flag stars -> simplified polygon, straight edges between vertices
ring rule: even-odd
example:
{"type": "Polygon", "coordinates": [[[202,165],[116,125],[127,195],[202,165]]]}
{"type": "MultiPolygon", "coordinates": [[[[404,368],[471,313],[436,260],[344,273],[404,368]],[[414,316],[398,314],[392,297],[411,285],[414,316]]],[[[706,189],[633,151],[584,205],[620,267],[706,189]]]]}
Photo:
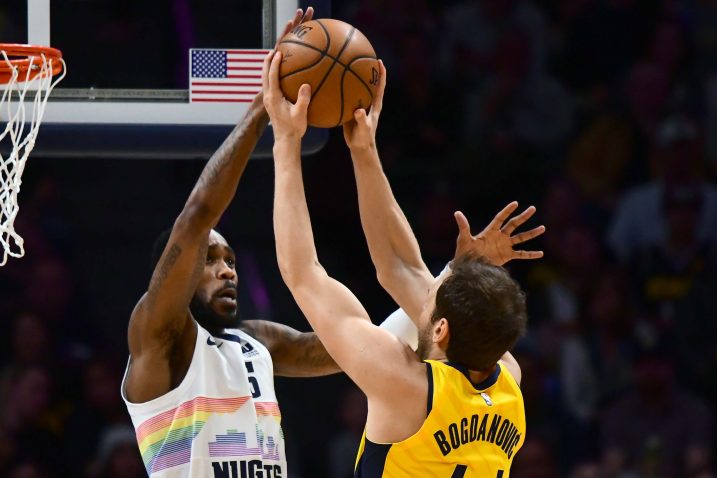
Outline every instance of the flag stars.
{"type": "Polygon", "coordinates": [[[227,56],[226,51],[202,50],[194,50],[192,53],[192,77],[205,78],[209,78],[226,77],[227,73],[227,56]]]}

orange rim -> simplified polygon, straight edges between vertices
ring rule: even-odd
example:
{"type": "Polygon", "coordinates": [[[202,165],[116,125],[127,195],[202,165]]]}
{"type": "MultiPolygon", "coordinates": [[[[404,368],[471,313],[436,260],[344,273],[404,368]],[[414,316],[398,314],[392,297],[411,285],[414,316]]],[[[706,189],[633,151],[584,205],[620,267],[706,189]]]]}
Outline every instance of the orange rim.
{"type": "MultiPolygon", "coordinates": [[[[30,45],[0,43],[0,51],[4,51],[10,60],[9,64],[5,60],[0,53],[0,84],[7,84],[13,76],[13,70],[18,70],[18,80],[25,81],[29,68],[41,66],[38,60],[44,55],[46,59],[59,60],[63,57],[60,50],[50,47],[30,45]]],[[[63,68],[62,61],[52,61],[52,75],[54,76],[61,72],[63,68]]],[[[28,80],[33,80],[41,71],[38,67],[36,72],[30,72],[28,80]]]]}

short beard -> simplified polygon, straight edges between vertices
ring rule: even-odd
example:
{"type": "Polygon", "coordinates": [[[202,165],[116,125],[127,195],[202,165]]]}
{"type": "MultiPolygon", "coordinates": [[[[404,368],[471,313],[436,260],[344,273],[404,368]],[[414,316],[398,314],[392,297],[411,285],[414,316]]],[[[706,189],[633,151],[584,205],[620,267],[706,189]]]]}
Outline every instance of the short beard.
{"type": "Polygon", "coordinates": [[[430,323],[423,328],[424,329],[418,331],[418,339],[417,348],[416,352],[420,360],[426,360],[430,352],[431,347],[432,323],[430,323]]]}
{"type": "Polygon", "coordinates": [[[190,310],[194,318],[201,326],[209,331],[214,331],[229,328],[238,328],[242,320],[240,316],[238,306],[234,313],[222,315],[218,313],[210,307],[209,303],[204,302],[195,295],[190,302],[190,310]]]}

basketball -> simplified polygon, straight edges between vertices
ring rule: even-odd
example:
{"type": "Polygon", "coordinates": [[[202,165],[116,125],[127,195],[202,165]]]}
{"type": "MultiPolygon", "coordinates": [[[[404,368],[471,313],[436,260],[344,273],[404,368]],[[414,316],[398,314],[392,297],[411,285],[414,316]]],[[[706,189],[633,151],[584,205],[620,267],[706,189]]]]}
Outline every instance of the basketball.
{"type": "Polygon", "coordinates": [[[331,19],[319,19],[300,24],[279,42],[278,50],[283,54],[280,70],[280,86],[286,98],[293,102],[297,100],[299,88],[304,82],[311,86],[311,100],[308,110],[308,125],[325,128],[338,126],[352,119],[355,109],[369,107],[379,85],[379,64],[374,50],[367,38],[357,29],[342,21],[331,19]]]}

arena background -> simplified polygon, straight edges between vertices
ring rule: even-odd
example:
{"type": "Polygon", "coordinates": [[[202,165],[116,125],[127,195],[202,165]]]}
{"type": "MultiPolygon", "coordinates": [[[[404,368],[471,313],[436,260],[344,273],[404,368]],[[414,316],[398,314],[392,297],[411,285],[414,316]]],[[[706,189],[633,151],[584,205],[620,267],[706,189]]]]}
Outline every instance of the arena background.
{"type": "MultiPolygon", "coordinates": [[[[528,438],[514,465],[511,477],[715,477],[714,406],[717,401],[717,256],[717,185],[717,2],[710,0],[546,0],[539,2],[511,0],[333,0],[330,15],[353,24],[365,33],[388,68],[388,86],[379,132],[379,147],[387,174],[421,244],[425,259],[438,272],[452,255],[457,232],[451,212],[461,208],[477,230],[502,206],[513,199],[538,206],[537,220],[549,229],[534,247],[546,250],[544,260],[508,266],[528,292],[530,331],[514,352],[522,367],[528,438]]],[[[198,161],[54,159],[32,158],[27,165],[17,226],[26,241],[26,258],[9,262],[0,275],[0,477],[145,477],[119,388],[126,359],[126,325],[131,309],[148,284],[150,247],[155,236],[174,221],[204,164],[198,161]]],[[[293,478],[349,477],[365,416],[365,400],[344,375],[312,380],[276,379],[293,478]]],[[[377,323],[394,309],[392,302],[377,284],[360,227],[350,157],[338,128],[320,153],[305,159],[305,180],[319,254],[327,269],[356,293],[377,323]]],[[[276,267],[271,222],[273,175],[271,160],[251,161],[220,227],[239,253],[241,307],[244,317],[278,320],[305,331],[308,327],[281,281],[276,267]]],[[[121,13],[130,8],[158,16],[175,1],[98,0],[92,4],[111,20],[111,34],[78,28],[75,47],[87,52],[71,67],[89,72],[103,41],[121,41],[127,49],[117,53],[139,61],[144,24],[131,24],[121,13]],[[99,39],[88,46],[79,35],[99,39]]],[[[0,40],[7,41],[20,30],[16,9],[0,3],[0,40]]],[[[145,64],[137,70],[164,87],[162,75],[145,64]]],[[[199,22],[221,21],[223,12],[205,8],[199,22]]]]}

